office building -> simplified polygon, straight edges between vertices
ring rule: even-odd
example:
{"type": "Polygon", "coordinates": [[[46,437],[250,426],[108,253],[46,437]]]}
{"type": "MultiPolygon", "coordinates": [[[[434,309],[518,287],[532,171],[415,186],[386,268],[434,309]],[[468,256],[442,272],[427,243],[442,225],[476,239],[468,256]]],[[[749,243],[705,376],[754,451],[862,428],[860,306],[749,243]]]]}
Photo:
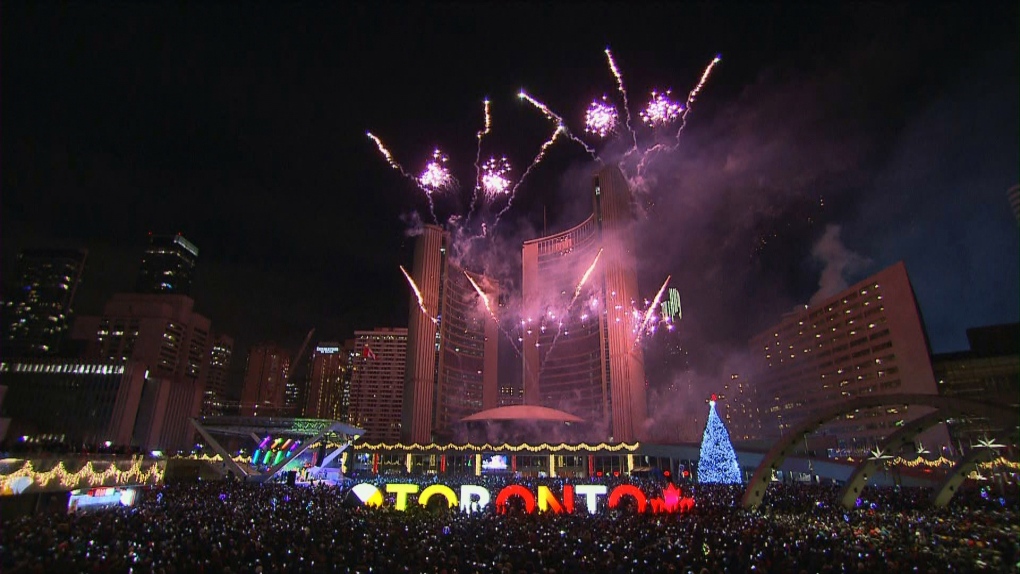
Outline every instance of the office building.
{"type": "MultiPolygon", "coordinates": [[[[10,431],[13,436],[25,437],[34,442],[64,443],[73,446],[88,445],[93,448],[108,442],[120,446],[135,446],[145,449],[155,449],[164,446],[147,434],[144,425],[138,425],[140,409],[147,404],[150,408],[157,405],[142,400],[146,382],[147,368],[145,364],[133,361],[86,361],[51,358],[28,358],[2,361],[0,371],[7,388],[2,407],[4,417],[10,419],[10,431]]],[[[141,413],[151,420],[152,413],[141,413]]]]}
{"type": "MultiPolygon", "coordinates": [[[[344,413],[344,383],[348,370],[349,354],[339,342],[321,342],[314,349],[311,359],[311,366],[307,383],[307,389],[303,412],[303,417],[341,420],[344,413]]],[[[349,389],[346,390],[347,400],[349,405],[349,389]]]]}
{"type": "MultiPolygon", "coordinates": [[[[942,395],[1017,407],[1020,400],[1020,323],[971,328],[967,330],[969,350],[958,352],[938,354],[933,357],[933,366],[939,391],[942,395]]],[[[1001,443],[1016,444],[1018,427],[1007,428],[995,424],[986,418],[975,416],[969,416],[951,420],[948,425],[953,447],[966,453],[980,440],[993,439],[1001,443]]]]}
{"type": "MultiPolygon", "coordinates": [[[[900,262],[813,306],[805,306],[786,314],[777,325],[751,338],[751,352],[757,358],[756,372],[752,378],[762,410],[762,433],[767,437],[776,437],[803,422],[810,413],[831,408],[856,397],[872,394],[938,394],[925,331],[905,266],[900,262]]],[[[896,405],[852,413],[824,426],[816,436],[826,436],[826,440],[814,440],[815,448],[837,448],[858,453],[870,448],[905,422],[930,412],[924,408],[896,405]]],[[[923,443],[931,447],[942,447],[949,441],[942,425],[922,436],[923,443]]]]}
{"type": "Polygon", "coordinates": [[[135,286],[135,292],[145,294],[167,294],[190,295],[194,269],[198,258],[198,248],[180,234],[174,235],[154,235],[150,233],[148,245],[144,253],[135,286]]]}
{"type": "Polygon", "coordinates": [[[523,388],[525,404],[555,408],[583,419],[595,429],[599,439],[610,441],[633,441],[643,438],[647,411],[643,352],[636,340],[638,329],[634,322],[632,302],[640,299],[635,271],[632,199],[626,180],[617,167],[604,167],[593,177],[592,214],[576,226],[563,232],[525,242],[523,248],[523,388]]]}
{"type": "Polygon", "coordinates": [[[492,279],[465,269],[449,260],[446,250],[450,239],[440,226],[426,225],[416,242],[411,275],[421,292],[421,305],[416,295],[411,296],[408,332],[407,369],[404,387],[402,425],[404,441],[426,443],[449,434],[451,427],[465,417],[498,405],[497,376],[499,331],[495,317],[500,294],[498,283],[492,279]]]}
{"type": "Polygon", "coordinates": [[[254,345],[249,351],[241,396],[241,413],[247,416],[292,416],[286,409],[286,389],[291,361],[289,353],[283,348],[272,343],[254,345]]]}
{"type": "Polygon", "coordinates": [[[72,324],[73,302],[82,277],[87,251],[81,250],[38,249],[21,251],[14,272],[15,281],[10,286],[13,290],[3,303],[3,332],[2,355],[7,357],[56,355],[72,324]]]}
{"type": "Polygon", "coordinates": [[[408,328],[379,328],[374,330],[355,331],[355,345],[359,355],[353,362],[351,369],[350,402],[350,419],[354,425],[365,430],[364,439],[373,442],[400,442],[405,373],[408,350],[408,328]]]}
{"type": "Polygon", "coordinates": [[[210,339],[211,324],[209,319],[194,311],[194,300],[184,295],[123,294],[117,294],[105,305],[102,315],[82,317],[75,321],[72,337],[86,342],[85,357],[93,361],[136,362],[144,364],[150,373],[146,378],[136,436],[141,443],[169,451],[189,449],[194,430],[188,420],[200,413],[211,360],[210,339]]]}
{"type": "Polygon", "coordinates": [[[212,339],[210,350],[210,357],[206,388],[204,394],[202,412],[203,416],[216,416],[223,415],[228,401],[227,394],[227,379],[233,353],[233,339],[227,335],[215,334],[212,339]]]}

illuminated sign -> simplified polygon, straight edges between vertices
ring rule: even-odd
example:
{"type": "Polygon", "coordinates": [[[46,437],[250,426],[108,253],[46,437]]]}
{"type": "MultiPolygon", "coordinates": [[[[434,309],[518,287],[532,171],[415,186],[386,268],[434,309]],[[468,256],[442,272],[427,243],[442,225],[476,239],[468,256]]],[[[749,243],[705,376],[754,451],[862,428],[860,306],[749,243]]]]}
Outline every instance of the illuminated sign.
{"type": "Polygon", "coordinates": [[[322,354],[334,354],[339,352],[340,348],[337,346],[316,346],[316,352],[322,354]]]}
{"type": "MultiPolygon", "coordinates": [[[[424,507],[435,496],[445,499],[449,507],[458,507],[465,512],[479,511],[492,501],[498,513],[505,513],[511,499],[516,497],[522,501],[526,512],[573,513],[579,497],[590,515],[597,513],[599,497],[607,497],[607,506],[611,509],[618,508],[627,497],[633,501],[636,512],[669,513],[686,512],[694,508],[694,498],[683,496],[681,490],[670,484],[662,490],[662,496],[652,498],[635,485],[626,484],[617,486],[610,491],[606,485],[565,485],[559,498],[545,485],[538,486],[536,494],[523,485],[509,485],[501,489],[493,499],[489,490],[481,485],[460,485],[459,494],[451,487],[440,484],[433,484],[422,490],[418,484],[390,483],[385,485],[385,493],[394,495],[394,509],[401,511],[407,510],[410,496],[417,495],[417,503],[424,507]]],[[[384,502],[383,492],[375,484],[361,483],[352,487],[352,491],[365,506],[381,507],[384,502]]]]}

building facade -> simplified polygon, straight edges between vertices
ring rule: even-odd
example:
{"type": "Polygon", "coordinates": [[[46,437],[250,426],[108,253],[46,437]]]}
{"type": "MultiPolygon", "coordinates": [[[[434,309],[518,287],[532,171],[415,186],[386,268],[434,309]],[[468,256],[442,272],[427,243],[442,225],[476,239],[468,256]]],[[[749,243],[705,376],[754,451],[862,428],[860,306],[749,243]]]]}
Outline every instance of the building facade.
{"type": "Polygon", "coordinates": [[[254,345],[249,351],[241,396],[241,413],[246,416],[291,416],[286,410],[286,388],[290,366],[290,357],[288,352],[280,346],[272,343],[254,345]]]}
{"type": "Polygon", "coordinates": [[[13,293],[3,303],[3,315],[4,319],[2,353],[4,357],[33,356],[43,356],[57,354],[64,339],[68,334],[73,320],[73,302],[82,278],[87,252],[83,250],[38,249],[21,251],[18,256],[13,293]]]}
{"type": "Polygon", "coordinates": [[[198,254],[198,248],[180,234],[174,235],[155,235],[149,234],[149,244],[144,252],[135,287],[135,292],[145,294],[168,294],[189,295],[198,254]]]}
{"type": "MultiPolygon", "coordinates": [[[[341,420],[344,414],[344,382],[348,371],[349,354],[339,342],[321,342],[315,348],[312,355],[305,402],[302,415],[309,418],[341,420]]],[[[347,400],[349,405],[349,389],[346,390],[347,400]]]]}
{"type": "Polygon", "coordinates": [[[227,379],[232,359],[234,342],[231,337],[217,333],[212,339],[210,350],[210,357],[206,388],[204,394],[202,412],[203,416],[217,416],[225,414],[226,406],[228,402],[227,393],[227,379]]]}
{"type": "Polygon", "coordinates": [[[640,298],[635,270],[631,193],[622,172],[616,167],[605,167],[595,174],[593,181],[593,214],[573,229],[525,242],[523,248],[523,289],[524,315],[522,322],[523,391],[525,404],[545,406],[565,411],[593,424],[602,440],[619,441],[639,440],[644,434],[647,411],[643,352],[637,340],[633,303],[640,298]]]}
{"type": "MultiPolygon", "coordinates": [[[[784,315],[779,324],[751,338],[751,351],[758,361],[752,378],[762,410],[762,433],[766,438],[780,436],[805,420],[811,412],[836,406],[842,401],[869,394],[938,394],[927,339],[917,303],[904,264],[900,262],[813,306],[804,306],[784,315]]],[[[899,405],[853,413],[826,425],[817,433],[827,437],[822,445],[816,438],[816,446],[863,452],[904,423],[929,412],[921,408],[899,405]]],[[[922,437],[928,445],[942,447],[949,441],[942,425],[922,437]]]]}
{"type": "Polygon", "coordinates": [[[87,361],[50,358],[4,360],[0,364],[0,373],[8,389],[2,405],[4,417],[11,419],[10,432],[16,436],[23,436],[35,441],[64,443],[76,446],[84,444],[94,448],[108,441],[117,446],[133,445],[146,449],[160,448],[159,442],[151,442],[142,425],[138,425],[148,368],[145,364],[133,361],[87,361]]]}
{"type": "Polygon", "coordinates": [[[408,328],[379,328],[374,330],[355,331],[355,344],[359,354],[351,367],[350,404],[350,419],[354,425],[365,430],[365,440],[380,441],[399,441],[401,434],[405,377],[408,349],[408,328]]]}
{"type": "MultiPolygon", "coordinates": [[[[1020,323],[967,329],[969,351],[938,354],[933,357],[933,366],[939,391],[942,395],[1017,407],[1020,400],[1020,323]]],[[[953,447],[966,453],[981,440],[990,439],[1015,445],[1017,438],[1017,428],[1004,428],[985,418],[973,416],[950,420],[948,425],[953,447]]]]}
{"type": "Polygon", "coordinates": [[[410,442],[428,442],[446,434],[461,418],[498,405],[497,381],[499,330],[497,313],[500,297],[499,284],[491,278],[469,271],[450,261],[447,252],[449,237],[440,226],[426,225],[423,234],[417,238],[411,275],[421,293],[421,305],[416,294],[411,295],[408,335],[407,368],[404,386],[402,424],[403,439],[410,442]]]}
{"type": "Polygon", "coordinates": [[[135,433],[145,445],[154,445],[163,450],[186,450],[190,445],[194,430],[188,420],[200,413],[210,365],[211,321],[194,310],[194,301],[185,295],[116,294],[105,306],[101,316],[79,317],[75,322],[73,338],[87,341],[85,357],[93,360],[121,362],[137,361],[145,364],[149,371],[142,398],[142,412],[151,414],[140,418],[137,424],[148,430],[135,433]]]}

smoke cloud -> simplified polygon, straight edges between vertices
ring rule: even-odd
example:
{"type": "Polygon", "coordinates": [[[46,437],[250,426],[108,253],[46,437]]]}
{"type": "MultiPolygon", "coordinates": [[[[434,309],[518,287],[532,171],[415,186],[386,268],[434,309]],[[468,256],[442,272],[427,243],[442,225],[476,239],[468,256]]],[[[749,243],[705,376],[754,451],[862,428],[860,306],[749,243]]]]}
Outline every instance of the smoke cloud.
{"type": "Polygon", "coordinates": [[[840,237],[841,227],[835,224],[828,224],[824,233],[812,249],[813,257],[824,264],[819,281],[819,289],[810,299],[809,304],[814,305],[846,289],[848,285],[845,274],[855,272],[868,266],[872,261],[847,249],[843,244],[840,237]]]}

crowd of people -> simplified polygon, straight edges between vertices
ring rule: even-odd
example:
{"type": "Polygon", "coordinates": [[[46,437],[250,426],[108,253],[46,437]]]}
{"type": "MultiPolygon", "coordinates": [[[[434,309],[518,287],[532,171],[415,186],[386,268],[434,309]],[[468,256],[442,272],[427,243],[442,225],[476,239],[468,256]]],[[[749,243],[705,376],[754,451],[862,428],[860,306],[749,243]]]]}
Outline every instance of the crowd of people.
{"type": "MultiPolygon", "coordinates": [[[[758,510],[744,510],[739,503],[743,487],[682,484],[680,490],[697,501],[692,511],[676,514],[637,514],[631,509],[602,507],[592,516],[580,504],[573,514],[528,513],[513,509],[501,514],[489,506],[481,512],[467,513],[439,504],[423,508],[413,503],[403,513],[387,503],[378,508],[362,506],[350,486],[257,484],[230,481],[170,485],[147,489],[134,506],[97,511],[28,516],[5,524],[0,535],[2,572],[238,573],[242,572],[465,573],[666,572],[810,572],[1017,572],[1020,555],[1020,523],[1015,485],[962,491],[947,508],[933,508],[924,489],[866,489],[856,508],[847,511],[836,503],[838,486],[773,484],[758,510]]],[[[494,492],[511,481],[533,489],[539,484],[561,493],[564,479],[443,478],[443,484],[476,483],[494,492]]],[[[633,481],[627,478],[605,478],[581,483],[603,482],[610,488],[633,481]]],[[[633,483],[649,493],[664,485],[646,480],[633,483]]],[[[436,478],[417,478],[424,487],[436,478]]]]}

